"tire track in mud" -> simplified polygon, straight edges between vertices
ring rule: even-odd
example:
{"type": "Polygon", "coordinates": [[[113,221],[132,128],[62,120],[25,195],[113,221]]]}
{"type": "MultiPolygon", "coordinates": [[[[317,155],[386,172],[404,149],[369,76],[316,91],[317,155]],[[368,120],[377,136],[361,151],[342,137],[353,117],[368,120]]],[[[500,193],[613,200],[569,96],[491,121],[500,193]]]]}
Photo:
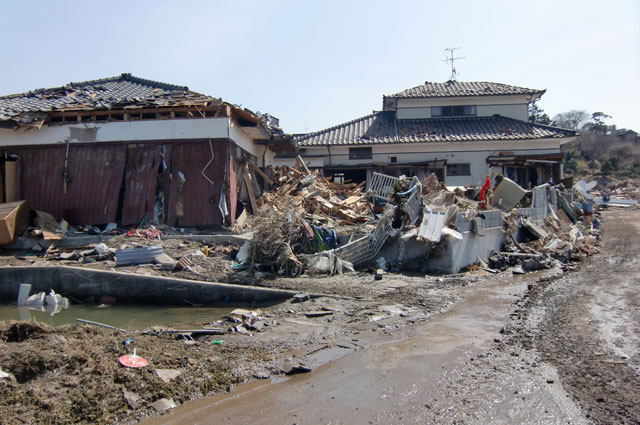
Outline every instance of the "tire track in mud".
{"type": "Polygon", "coordinates": [[[640,388],[639,361],[640,342],[638,303],[640,292],[636,254],[640,245],[640,232],[637,224],[640,211],[616,211],[605,214],[606,230],[603,234],[603,249],[601,254],[587,259],[578,271],[532,286],[521,307],[521,323],[517,339],[525,346],[534,346],[543,360],[556,368],[565,389],[580,407],[587,418],[597,424],[640,424],[640,388]]]}

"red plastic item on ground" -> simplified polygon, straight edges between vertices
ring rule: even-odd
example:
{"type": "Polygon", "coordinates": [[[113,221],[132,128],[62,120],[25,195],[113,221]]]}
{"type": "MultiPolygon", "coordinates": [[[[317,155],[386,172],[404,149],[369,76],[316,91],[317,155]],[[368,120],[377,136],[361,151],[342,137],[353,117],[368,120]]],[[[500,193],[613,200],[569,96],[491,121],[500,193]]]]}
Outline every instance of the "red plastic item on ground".
{"type": "Polygon", "coordinates": [[[134,368],[139,368],[144,367],[148,365],[148,361],[142,357],[138,356],[134,354],[135,355],[124,355],[119,358],[120,363],[124,366],[134,368]]]}

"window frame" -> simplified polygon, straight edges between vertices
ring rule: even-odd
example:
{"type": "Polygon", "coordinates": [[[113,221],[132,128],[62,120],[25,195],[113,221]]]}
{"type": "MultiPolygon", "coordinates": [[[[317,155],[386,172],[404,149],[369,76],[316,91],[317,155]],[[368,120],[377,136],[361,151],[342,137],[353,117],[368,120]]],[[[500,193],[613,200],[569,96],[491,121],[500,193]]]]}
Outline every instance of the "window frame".
{"type": "Polygon", "coordinates": [[[446,163],[446,177],[456,177],[471,176],[471,170],[470,163],[446,163]]]}
{"type": "Polygon", "coordinates": [[[431,116],[435,118],[462,117],[472,117],[477,116],[477,105],[451,105],[447,106],[431,106],[431,116]]]}
{"type": "Polygon", "coordinates": [[[372,147],[349,147],[349,160],[354,160],[371,159],[373,158],[372,147]]]}

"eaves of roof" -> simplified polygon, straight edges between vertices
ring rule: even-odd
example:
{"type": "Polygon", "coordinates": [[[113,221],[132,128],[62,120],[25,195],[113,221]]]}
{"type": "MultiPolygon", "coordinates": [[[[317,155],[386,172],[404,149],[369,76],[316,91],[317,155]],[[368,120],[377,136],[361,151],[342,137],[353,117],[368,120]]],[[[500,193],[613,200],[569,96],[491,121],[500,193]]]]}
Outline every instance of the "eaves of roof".
{"type": "Polygon", "coordinates": [[[409,119],[397,120],[393,112],[377,112],[325,130],[296,137],[296,144],[301,147],[322,146],[391,144],[448,142],[462,142],[508,140],[530,140],[550,138],[563,138],[575,136],[576,132],[556,127],[534,124],[500,116],[484,117],[409,119]]]}

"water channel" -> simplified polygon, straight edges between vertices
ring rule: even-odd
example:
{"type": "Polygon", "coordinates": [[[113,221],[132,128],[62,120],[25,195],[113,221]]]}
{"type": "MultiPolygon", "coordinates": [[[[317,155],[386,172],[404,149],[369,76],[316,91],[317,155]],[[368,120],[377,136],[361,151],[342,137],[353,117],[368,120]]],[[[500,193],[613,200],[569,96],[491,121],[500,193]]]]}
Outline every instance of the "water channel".
{"type": "Polygon", "coordinates": [[[19,307],[15,303],[0,305],[0,321],[19,320],[33,320],[53,326],[58,326],[70,324],[78,324],[77,318],[103,323],[116,327],[129,330],[142,330],[150,326],[165,326],[177,329],[186,329],[199,328],[204,324],[214,322],[230,312],[234,307],[227,306],[223,307],[160,306],[156,305],[120,304],[103,305],[87,304],[72,305],[57,312],[48,306],[41,308],[19,307]]]}

